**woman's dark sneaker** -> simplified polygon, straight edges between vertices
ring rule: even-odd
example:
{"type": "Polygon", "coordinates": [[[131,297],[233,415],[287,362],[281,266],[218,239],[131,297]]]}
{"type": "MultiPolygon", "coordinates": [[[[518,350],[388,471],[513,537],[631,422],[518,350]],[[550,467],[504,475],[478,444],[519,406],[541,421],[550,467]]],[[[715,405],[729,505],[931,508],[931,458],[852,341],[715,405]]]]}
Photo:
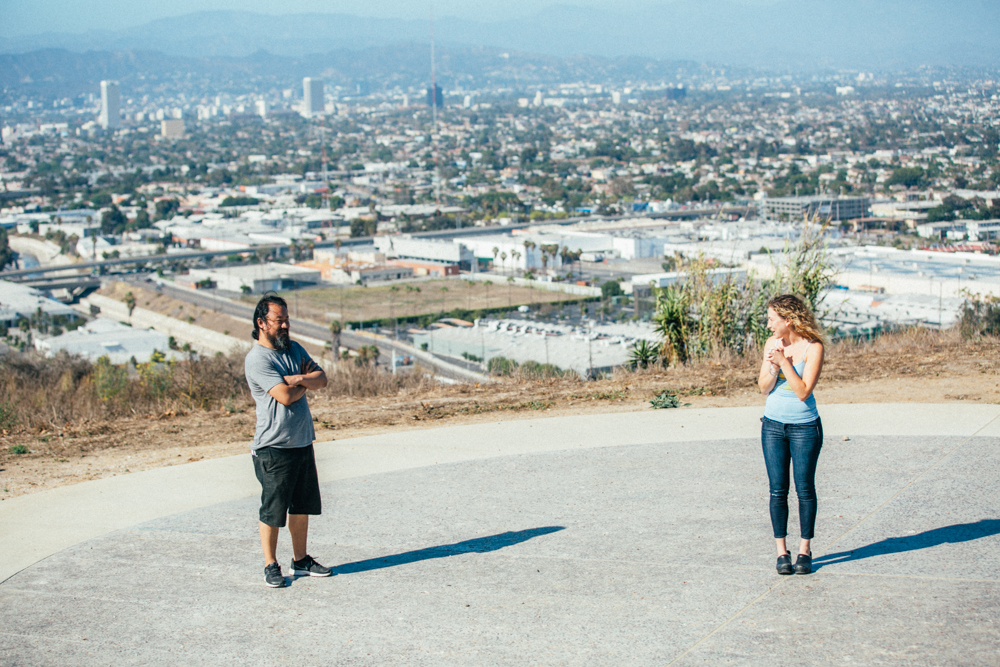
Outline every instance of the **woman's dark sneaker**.
{"type": "Polygon", "coordinates": [[[794,572],[797,574],[804,575],[812,573],[811,560],[811,553],[809,554],[799,554],[794,567],[794,572]]]}
{"type": "Polygon", "coordinates": [[[322,566],[311,557],[311,556],[307,555],[300,561],[292,560],[291,565],[291,572],[293,576],[306,575],[316,577],[325,577],[330,576],[332,572],[330,568],[322,566]]]}
{"type": "Polygon", "coordinates": [[[265,567],[265,582],[268,587],[285,587],[285,580],[282,574],[280,566],[277,562],[273,562],[265,567]]]}
{"type": "Polygon", "coordinates": [[[776,567],[778,574],[785,575],[789,575],[793,574],[793,568],[790,557],[790,552],[785,552],[787,553],[779,557],[778,556],[776,567]]]}

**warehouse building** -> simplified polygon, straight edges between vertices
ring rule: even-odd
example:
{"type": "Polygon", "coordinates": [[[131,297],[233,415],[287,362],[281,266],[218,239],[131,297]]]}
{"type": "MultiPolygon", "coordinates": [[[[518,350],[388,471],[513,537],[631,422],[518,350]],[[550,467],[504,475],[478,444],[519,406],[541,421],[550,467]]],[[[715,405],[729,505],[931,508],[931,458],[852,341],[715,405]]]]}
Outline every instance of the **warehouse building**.
{"type": "Polygon", "coordinates": [[[825,220],[839,221],[867,217],[869,207],[869,199],[865,197],[802,196],[798,197],[766,198],[760,201],[759,212],[762,219],[769,221],[793,221],[811,219],[815,217],[825,220]]]}

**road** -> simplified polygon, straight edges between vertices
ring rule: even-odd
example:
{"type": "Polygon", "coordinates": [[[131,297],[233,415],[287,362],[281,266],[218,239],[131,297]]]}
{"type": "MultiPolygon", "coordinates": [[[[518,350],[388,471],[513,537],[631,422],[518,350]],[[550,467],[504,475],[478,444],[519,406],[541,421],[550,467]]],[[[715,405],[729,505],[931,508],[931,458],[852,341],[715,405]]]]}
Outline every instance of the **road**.
{"type": "MultiPolygon", "coordinates": [[[[88,269],[104,270],[111,267],[135,264],[150,264],[216,257],[263,250],[287,249],[285,244],[255,246],[238,250],[199,251],[172,253],[132,258],[122,258],[85,262],[64,266],[53,266],[4,271],[0,272],[0,279],[12,280],[58,271],[88,269]]],[[[566,218],[568,219],[540,221],[541,224],[567,226],[583,221],[616,220],[639,217],[669,220],[696,217],[708,217],[720,215],[720,208],[678,210],[662,213],[566,218]]],[[[413,238],[444,238],[505,233],[516,227],[524,227],[534,223],[525,221],[518,225],[508,226],[471,227],[411,233],[413,238]]],[[[341,246],[366,245],[372,243],[374,237],[358,237],[346,239],[328,240],[314,243],[316,248],[333,247],[339,242],[341,246]]],[[[747,214],[750,209],[742,207],[721,208],[721,214],[747,214]]]]}
{"type": "MultiPolygon", "coordinates": [[[[204,308],[227,314],[247,321],[248,327],[253,317],[253,306],[209,293],[194,292],[165,283],[158,283],[158,289],[164,294],[204,308]]],[[[394,349],[398,357],[415,356],[412,348],[386,338],[376,338],[345,330],[341,333],[341,346],[356,350],[363,346],[376,345],[380,352],[379,363],[385,367],[391,367],[392,355],[394,349]]],[[[421,360],[434,374],[450,379],[464,382],[481,379],[462,371],[472,371],[475,375],[479,374],[478,369],[465,367],[450,361],[436,360],[430,355],[426,355],[429,359],[421,360]]],[[[303,319],[295,319],[292,324],[294,332],[324,341],[332,339],[328,327],[303,319]]],[[[131,273],[115,277],[145,289],[154,288],[143,276],[131,273]]]]}

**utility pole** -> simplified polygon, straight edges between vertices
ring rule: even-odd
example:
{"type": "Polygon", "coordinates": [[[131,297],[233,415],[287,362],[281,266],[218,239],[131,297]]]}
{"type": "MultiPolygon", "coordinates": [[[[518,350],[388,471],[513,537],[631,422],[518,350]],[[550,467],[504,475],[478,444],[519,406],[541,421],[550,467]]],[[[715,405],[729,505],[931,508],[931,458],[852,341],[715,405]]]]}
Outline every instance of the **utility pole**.
{"type": "Polygon", "coordinates": [[[589,361],[588,380],[594,379],[593,374],[592,341],[593,327],[592,321],[588,321],[588,349],[589,361]]]}
{"type": "Polygon", "coordinates": [[[943,280],[939,285],[939,301],[938,318],[939,332],[942,328],[942,313],[943,291],[943,280]]]}

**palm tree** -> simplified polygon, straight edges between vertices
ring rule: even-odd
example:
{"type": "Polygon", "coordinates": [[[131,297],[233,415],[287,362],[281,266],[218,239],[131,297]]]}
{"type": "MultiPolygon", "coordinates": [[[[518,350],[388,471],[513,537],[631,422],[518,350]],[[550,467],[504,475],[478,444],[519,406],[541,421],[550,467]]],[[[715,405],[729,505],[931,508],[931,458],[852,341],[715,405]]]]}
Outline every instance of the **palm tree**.
{"type": "Polygon", "coordinates": [[[526,259],[525,269],[527,270],[530,259],[530,250],[531,250],[537,247],[535,242],[528,240],[524,240],[523,244],[525,251],[524,255],[526,259]]]}
{"type": "Polygon", "coordinates": [[[546,255],[550,255],[553,262],[559,253],[559,244],[550,244],[548,245],[540,246],[543,253],[543,262],[546,255]]]}
{"type": "Polygon", "coordinates": [[[445,286],[440,288],[440,291],[442,295],[442,305],[441,310],[442,316],[445,312],[445,296],[448,291],[448,287],[445,286]]]}
{"type": "Polygon", "coordinates": [[[398,338],[398,334],[396,326],[396,321],[394,315],[394,302],[393,298],[399,290],[399,286],[394,285],[389,288],[389,297],[390,317],[393,321],[393,326],[396,338],[398,338]]]}
{"type": "MultiPolygon", "coordinates": [[[[412,285],[407,285],[406,288],[407,292],[421,293],[420,288],[412,285]]],[[[411,318],[414,317],[416,301],[414,300],[410,302],[411,308],[411,318]]]]}
{"type": "Polygon", "coordinates": [[[511,273],[513,276],[515,269],[515,263],[520,259],[522,255],[519,251],[513,250],[511,253],[512,266],[511,267],[511,273]]]}
{"type": "Polygon", "coordinates": [[[503,251],[499,253],[503,269],[502,273],[506,276],[505,264],[507,256],[507,252],[503,251]]]}
{"type": "Polygon", "coordinates": [[[495,245],[492,249],[492,253],[494,257],[494,263],[495,265],[496,258],[500,251],[498,247],[496,246],[495,245]]]}
{"type": "Polygon", "coordinates": [[[512,308],[512,301],[511,288],[514,282],[514,277],[510,275],[507,279],[508,287],[508,308],[512,308]]]}
{"type": "Polygon", "coordinates": [[[467,279],[465,282],[469,288],[468,297],[468,310],[472,311],[471,307],[471,303],[472,289],[476,283],[476,281],[467,279]]]}

